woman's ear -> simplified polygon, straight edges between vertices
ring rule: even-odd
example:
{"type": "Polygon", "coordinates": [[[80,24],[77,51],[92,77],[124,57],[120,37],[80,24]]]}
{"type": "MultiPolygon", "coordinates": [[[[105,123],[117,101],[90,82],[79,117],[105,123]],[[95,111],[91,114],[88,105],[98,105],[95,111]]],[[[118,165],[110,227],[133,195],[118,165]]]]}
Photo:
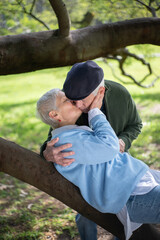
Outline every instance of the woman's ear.
{"type": "Polygon", "coordinates": [[[58,120],[58,115],[56,111],[53,110],[49,112],[49,117],[53,119],[58,120]]]}

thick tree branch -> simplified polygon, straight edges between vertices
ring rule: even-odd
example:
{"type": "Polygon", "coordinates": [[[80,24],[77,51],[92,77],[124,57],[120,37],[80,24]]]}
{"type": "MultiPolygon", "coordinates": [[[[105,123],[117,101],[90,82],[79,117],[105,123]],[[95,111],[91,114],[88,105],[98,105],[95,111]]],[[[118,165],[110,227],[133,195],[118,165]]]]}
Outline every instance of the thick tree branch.
{"type": "Polygon", "coordinates": [[[114,23],[105,24],[98,26],[84,28],[70,32],[70,36],[67,38],[60,37],[55,35],[55,31],[51,31],[23,34],[12,36],[6,36],[0,37],[0,74],[2,75],[29,72],[41,69],[66,66],[79,62],[85,61],[89,59],[94,59],[98,57],[104,57],[108,54],[112,54],[117,49],[136,44],[151,44],[160,45],[160,18],[143,18],[141,19],[128,20],[114,23]]]}
{"type": "MultiPolygon", "coordinates": [[[[65,179],[57,172],[52,163],[48,163],[42,159],[39,155],[15,144],[15,143],[0,138],[0,171],[8,174],[31,185],[45,192],[51,196],[54,197],[93,221],[116,236],[121,240],[125,240],[124,234],[123,227],[116,216],[112,214],[107,214],[101,213],[96,210],[86,203],[80,194],[78,188],[71,183],[65,179]]],[[[152,240],[150,239],[159,240],[160,238],[160,233],[156,229],[149,225],[145,224],[136,231],[134,233],[131,238],[133,240],[152,240]]]]}
{"type": "Polygon", "coordinates": [[[64,3],[62,2],[64,1],[58,0],[49,0],[50,3],[56,15],[58,20],[59,30],[59,36],[65,37],[69,36],[70,26],[70,19],[68,13],[68,12],[64,3]]]}

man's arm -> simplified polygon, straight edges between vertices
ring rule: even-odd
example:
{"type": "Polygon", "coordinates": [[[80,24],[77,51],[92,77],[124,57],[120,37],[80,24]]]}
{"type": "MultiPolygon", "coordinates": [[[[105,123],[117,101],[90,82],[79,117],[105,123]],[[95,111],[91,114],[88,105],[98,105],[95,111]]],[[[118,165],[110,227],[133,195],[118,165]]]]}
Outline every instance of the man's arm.
{"type": "Polygon", "coordinates": [[[129,149],[134,139],[136,139],[141,132],[142,126],[142,121],[138,113],[135,102],[134,102],[132,97],[128,90],[125,87],[118,83],[112,81],[107,80],[105,83],[106,90],[105,95],[105,104],[107,116],[111,125],[115,131],[119,139],[120,146],[120,150],[121,152],[126,151],[129,149]]]}
{"type": "Polygon", "coordinates": [[[125,151],[126,151],[130,148],[133,141],[134,140],[136,139],[141,132],[142,126],[143,126],[142,121],[138,113],[135,102],[133,100],[131,96],[128,102],[128,123],[123,132],[121,132],[118,136],[119,139],[122,139],[125,144],[125,151]]]}

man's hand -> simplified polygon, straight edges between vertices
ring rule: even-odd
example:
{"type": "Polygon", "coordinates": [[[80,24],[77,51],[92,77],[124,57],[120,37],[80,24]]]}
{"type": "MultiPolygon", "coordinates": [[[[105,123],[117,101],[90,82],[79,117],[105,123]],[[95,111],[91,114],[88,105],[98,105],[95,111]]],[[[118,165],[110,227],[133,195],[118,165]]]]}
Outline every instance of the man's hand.
{"type": "Polygon", "coordinates": [[[67,143],[69,144],[62,145],[58,147],[56,147],[54,146],[57,141],[58,143],[59,138],[54,138],[56,139],[52,139],[49,143],[48,141],[46,148],[43,152],[43,155],[46,160],[50,162],[53,162],[62,166],[67,166],[71,164],[76,159],[68,159],[64,158],[72,155],[74,155],[74,153],[73,151],[65,152],[61,152],[64,150],[68,148],[72,147],[72,144],[67,143]]]}
{"type": "Polygon", "coordinates": [[[120,152],[123,153],[125,150],[125,144],[123,140],[121,139],[119,139],[120,152]]]}

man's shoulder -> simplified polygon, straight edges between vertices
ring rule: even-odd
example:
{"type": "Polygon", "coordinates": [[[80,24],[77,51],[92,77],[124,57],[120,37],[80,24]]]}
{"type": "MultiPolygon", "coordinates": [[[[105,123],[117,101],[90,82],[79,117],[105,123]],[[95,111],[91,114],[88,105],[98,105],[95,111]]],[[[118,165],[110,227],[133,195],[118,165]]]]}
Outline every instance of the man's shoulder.
{"type": "Polygon", "coordinates": [[[130,95],[129,91],[122,85],[121,84],[114,81],[109,80],[105,80],[105,86],[107,90],[112,91],[113,94],[113,92],[118,93],[116,92],[121,93],[122,93],[126,95],[130,95]]]}

